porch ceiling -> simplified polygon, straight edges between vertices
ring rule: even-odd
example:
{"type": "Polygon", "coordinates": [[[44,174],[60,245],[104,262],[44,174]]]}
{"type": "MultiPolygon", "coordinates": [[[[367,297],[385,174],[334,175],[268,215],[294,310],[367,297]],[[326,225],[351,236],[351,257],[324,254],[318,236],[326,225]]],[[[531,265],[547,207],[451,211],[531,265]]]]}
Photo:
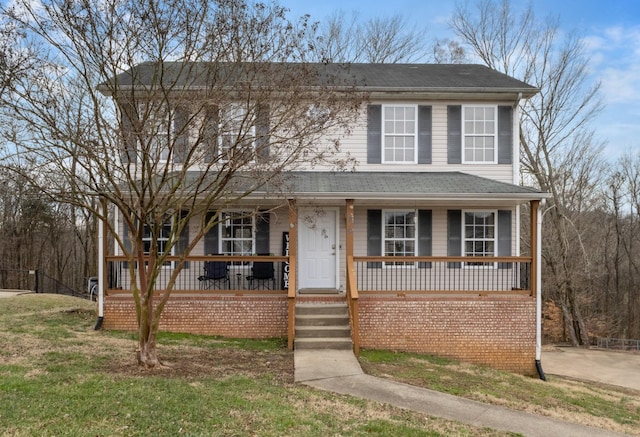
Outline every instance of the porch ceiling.
{"type": "Polygon", "coordinates": [[[265,199],[273,198],[322,199],[332,200],[336,199],[375,200],[471,201],[475,202],[490,201],[505,203],[520,203],[549,197],[548,193],[544,193],[535,189],[502,182],[461,172],[288,172],[253,192],[249,197],[265,199]]]}

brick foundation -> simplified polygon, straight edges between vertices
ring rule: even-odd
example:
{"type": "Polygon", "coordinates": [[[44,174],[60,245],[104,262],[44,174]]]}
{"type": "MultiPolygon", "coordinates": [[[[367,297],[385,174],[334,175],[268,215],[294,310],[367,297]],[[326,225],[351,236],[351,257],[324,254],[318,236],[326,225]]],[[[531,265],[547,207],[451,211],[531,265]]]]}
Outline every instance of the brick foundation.
{"type": "MultiPolygon", "coordinates": [[[[527,297],[390,297],[361,296],[359,300],[360,344],[362,348],[394,350],[432,354],[528,375],[535,375],[535,299],[527,297]]],[[[176,295],[167,303],[161,319],[160,329],[164,331],[183,332],[241,338],[260,338],[287,337],[287,298],[283,296],[184,296],[176,295]]],[[[104,329],[137,330],[133,298],[126,296],[108,296],[104,302],[104,329]]],[[[344,297],[323,297],[299,297],[298,302],[325,302],[344,301],[344,297]]]]}
{"type": "MultiPolygon", "coordinates": [[[[239,338],[266,338],[285,337],[287,333],[287,298],[283,296],[179,296],[170,297],[161,316],[160,331],[183,332],[239,338]]],[[[104,329],[137,330],[135,307],[132,297],[127,296],[107,296],[104,306],[104,329]]]]}
{"type": "Polygon", "coordinates": [[[359,298],[360,319],[360,344],[362,348],[381,349],[426,353],[528,375],[535,375],[535,299],[528,297],[464,297],[446,298],[424,297],[364,297],[359,298]]]}

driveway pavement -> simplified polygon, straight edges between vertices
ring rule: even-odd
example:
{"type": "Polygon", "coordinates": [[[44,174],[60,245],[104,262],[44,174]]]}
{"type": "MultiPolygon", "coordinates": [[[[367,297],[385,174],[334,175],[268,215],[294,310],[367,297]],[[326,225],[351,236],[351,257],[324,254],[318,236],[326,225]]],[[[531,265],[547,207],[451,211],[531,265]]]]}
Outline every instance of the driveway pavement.
{"type": "Polygon", "coordinates": [[[0,289],[0,298],[4,298],[13,297],[22,294],[32,293],[32,291],[20,290],[19,290],[0,289]]]}
{"type": "Polygon", "coordinates": [[[564,376],[582,380],[592,381],[624,387],[640,391],[640,353],[592,349],[585,349],[569,347],[545,347],[540,358],[544,374],[564,376]]]}

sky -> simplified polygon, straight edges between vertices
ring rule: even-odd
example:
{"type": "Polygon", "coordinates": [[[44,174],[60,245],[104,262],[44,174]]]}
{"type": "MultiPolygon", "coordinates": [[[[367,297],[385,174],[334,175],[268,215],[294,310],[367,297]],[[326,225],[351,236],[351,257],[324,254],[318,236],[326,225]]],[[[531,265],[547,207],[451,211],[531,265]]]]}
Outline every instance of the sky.
{"type": "MultiPolygon", "coordinates": [[[[640,0],[530,0],[535,14],[539,18],[551,16],[558,18],[560,30],[567,33],[576,32],[583,38],[587,53],[591,60],[589,78],[594,83],[601,82],[601,94],[605,107],[593,124],[597,141],[605,143],[603,155],[606,159],[613,160],[628,152],[635,153],[640,152],[640,0]]],[[[292,16],[310,14],[313,20],[321,21],[337,11],[349,14],[355,12],[363,19],[393,15],[402,15],[411,24],[426,28],[429,40],[453,36],[447,25],[455,7],[454,0],[279,0],[280,4],[290,9],[292,16]]],[[[512,0],[512,5],[516,8],[525,6],[529,0],[512,0]]]]}

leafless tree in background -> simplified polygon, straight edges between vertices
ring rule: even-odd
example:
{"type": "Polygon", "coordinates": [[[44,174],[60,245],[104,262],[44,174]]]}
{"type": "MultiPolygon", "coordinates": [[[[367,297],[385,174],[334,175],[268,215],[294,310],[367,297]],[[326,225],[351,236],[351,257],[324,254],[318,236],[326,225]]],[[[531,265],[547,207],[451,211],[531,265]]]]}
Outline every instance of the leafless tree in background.
{"type": "Polygon", "coordinates": [[[320,37],[315,56],[319,61],[330,62],[375,63],[403,63],[424,62],[427,57],[425,49],[426,31],[414,25],[410,25],[407,19],[399,14],[387,17],[375,17],[362,22],[356,12],[349,14],[342,11],[338,11],[319,24],[318,30],[320,37]]]}
{"type": "Polygon", "coordinates": [[[600,112],[599,84],[589,85],[588,57],[578,36],[560,31],[557,21],[553,19],[537,20],[530,5],[517,13],[509,0],[479,0],[472,7],[458,4],[450,25],[472,54],[482,60],[487,66],[515,77],[540,88],[538,95],[523,103],[521,110],[521,144],[523,177],[554,196],[545,209],[544,269],[543,284],[545,296],[550,297],[562,308],[568,333],[573,344],[590,344],[582,313],[585,303],[581,298],[586,292],[592,262],[591,253],[584,245],[583,238],[587,228],[582,215],[595,200],[593,195],[602,175],[600,151],[602,145],[595,138],[588,123],[600,112]]]}

